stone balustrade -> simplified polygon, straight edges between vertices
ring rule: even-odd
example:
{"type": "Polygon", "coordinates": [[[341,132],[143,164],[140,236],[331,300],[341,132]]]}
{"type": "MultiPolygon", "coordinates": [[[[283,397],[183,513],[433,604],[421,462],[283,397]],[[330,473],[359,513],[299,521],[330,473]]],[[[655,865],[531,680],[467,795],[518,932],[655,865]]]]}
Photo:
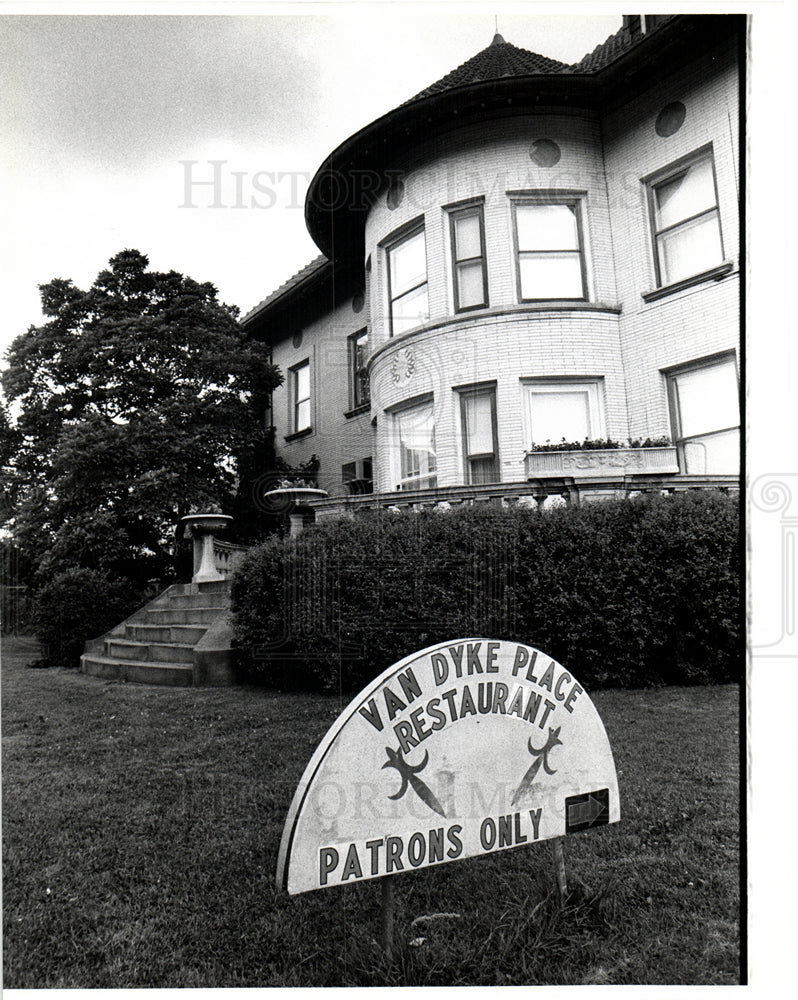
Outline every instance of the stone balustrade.
{"type": "Polygon", "coordinates": [[[216,571],[223,579],[230,579],[248,551],[248,546],[231,543],[214,538],[213,547],[214,563],[216,571]]]}
{"type": "Polygon", "coordinates": [[[429,508],[445,509],[478,504],[502,506],[518,505],[544,508],[561,504],[575,505],[587,501],[627,497],[650,492],[670,493],[694,489],[720,489],[726,491],[739,491],[739,477],[732,475],[697,476],[660,474],[627,474],[591,477],[557,476],[551,474],[521,482],[459,486],[346,496],[317,500],[309,504],[317,521],[343,516],[353,517],[360,512],[377,509],[402,511],[429,508]]]}

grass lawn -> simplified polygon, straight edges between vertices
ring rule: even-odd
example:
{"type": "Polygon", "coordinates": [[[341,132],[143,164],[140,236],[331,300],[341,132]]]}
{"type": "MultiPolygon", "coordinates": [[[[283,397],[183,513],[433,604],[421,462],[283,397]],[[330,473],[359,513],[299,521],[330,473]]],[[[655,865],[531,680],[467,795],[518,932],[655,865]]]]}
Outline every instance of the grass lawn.
{"type": "Polygon", "coordinates": [[[4,985],[9,988],[47,988],[582,984],[734,984],[739,982],[739,906],[738,689],[732,686],[597,692],[593,697],[612,744],[621,792],[621,823],[568,837],[565,847],[571,895],[564,909],[558,905],[549,842],[396,876],[397,918],[394,961],[389,966],[378,947],[380,880],[290,897],[274,887],[277,850],[287,807],[306,762],[344,703],[319,696],[276,695],[256,688],[177,690],[105,682],[62,669],[32,670],[24,665],[38,654],[32,642],[7,640],[3,657],[4,985]],[[457,915],[411,924],[417,917],[444,912],[457,915]]]}

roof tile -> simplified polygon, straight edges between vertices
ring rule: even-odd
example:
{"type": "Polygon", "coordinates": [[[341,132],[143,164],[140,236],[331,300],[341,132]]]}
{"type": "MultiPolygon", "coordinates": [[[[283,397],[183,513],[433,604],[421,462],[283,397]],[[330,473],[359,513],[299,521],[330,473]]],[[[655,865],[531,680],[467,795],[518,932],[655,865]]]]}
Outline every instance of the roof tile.
{"type": "Polygon", "coordinates": [[[329,261],[325,255],[320,255],[286,281],[243,316],[240,322],[245,323],[266,307],[299,285],[306,279],[310,277],[322,268],[329,261]]]}
{"type": "Polygon", "coordinates": [[[458,67],[404,103],[408,104],[439,93],[460,87],[507,77],[517,77],[534,75],[563,73],[569,71],[566,64],[539,54],[517,47],[505,41],[502,36],[497,34],[490,45],[458,67]]]}

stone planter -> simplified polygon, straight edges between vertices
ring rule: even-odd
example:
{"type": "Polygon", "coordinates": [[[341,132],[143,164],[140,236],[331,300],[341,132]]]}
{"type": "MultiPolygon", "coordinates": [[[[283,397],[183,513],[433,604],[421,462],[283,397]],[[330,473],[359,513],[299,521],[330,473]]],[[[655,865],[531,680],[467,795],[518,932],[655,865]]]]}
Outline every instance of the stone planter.
{"type": "Polygon", "coordinates": [[[186,516],[181,519],[181,524],[188,529],[194,541],[194,573],[192,579],[194,583],[216,582],[225,578],[216,568],[214,550],[214,534],[227,528],[233,521],[232,516],[213,513],[200,513],[186,516]]]}
{"type": "Polygon", "coordinates": [[[290,529],[290,534],[293,538],[300,534],[305,526],[313,522],[315,517],[312,509],[309,505],[312,501],[326,499],[329,495],[326,491],[318,488],[294,486],[296,487],[283,487],[271,490],[263,495],[263,499],[268,505],[268,509],[275,513],[283,511],[289,513],[290,529]]]}
{"type": "Polygon", "coordinates": [[[677,450],[675,446],[659,447],[527,452],[525,462],[526,475],[528,479],[551,477],[591,477],[678,473],[677,450]]]}

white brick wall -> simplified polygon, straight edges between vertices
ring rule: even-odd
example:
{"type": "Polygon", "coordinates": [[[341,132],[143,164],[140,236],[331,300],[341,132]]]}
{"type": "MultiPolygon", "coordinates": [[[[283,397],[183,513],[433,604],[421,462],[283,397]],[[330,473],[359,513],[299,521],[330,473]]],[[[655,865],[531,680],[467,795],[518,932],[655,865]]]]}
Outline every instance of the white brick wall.
{"type": "Polygon", "coordinates": [[[739,229],[738,186],[737,79],[733,50],[723,48],[709,53],[671,78],[612,112],[602,123],[618,288],[623,308],[620,330],[628,397],[630,434],[634,437],[670,433],[663,368],[738,347],[739,335],[739,229]],[[656,287],[646,191],[641,179],[711,143],[713,150],[725,257],[734,262],[734,272],[719,282],[710,281],[646,304],[641,296],[656,287]],[[654,125],[659,110],[672,101],[682,101],[687,113],[682,127],[668,139],[657,136],[654,125]]]}
{"type": "Polygon", "coordinates": [[[376,355],[372,364],[372,400],[378,414],[376,488],[386,492],[396,488],[397,460],[392,412],[384,412],[407,399],[430,392],[434,394],[439,486],[457,485],[465,480],[461,448],[459,397],[452,387],[476,382],[495,381],[497,385],[497,414],[500,461],[503,481],[525,479],[524,454],[528,445],[524,423],[522,379],[595,376],[603,379],[607,435],[621,439],[627,438],[626,401],[616,313],[583,310],[523,312],[504,311],[492,316],[460,320],[395,339],[376,355]],[[412,353],[413,373],[407,378],[405,364],[394,366],[395,357],[412,353]]]}

